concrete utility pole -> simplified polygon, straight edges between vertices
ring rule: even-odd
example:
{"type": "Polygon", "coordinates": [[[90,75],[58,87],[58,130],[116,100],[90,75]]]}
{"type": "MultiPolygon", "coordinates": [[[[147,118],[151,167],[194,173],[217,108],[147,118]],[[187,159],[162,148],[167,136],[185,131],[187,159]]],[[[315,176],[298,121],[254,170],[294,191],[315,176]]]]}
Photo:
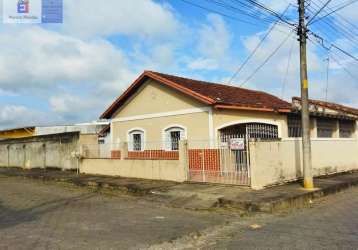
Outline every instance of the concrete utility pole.
{"type": "Polygon", "coordinates": [[[304,188],[308,189],[312,189],[314,187],[313,183],[312,170],[311,145],[310,136],[310,126],[309,111],[308,90],[307,63],[306,50],[307,28],[305,22],[305,0],[298,0],[299,12],[299,20],[298,33],[300,45],[300,70],[301,92],[301,108],[302,130],[302,135],[303,157],[303,164],[304,188]]]}

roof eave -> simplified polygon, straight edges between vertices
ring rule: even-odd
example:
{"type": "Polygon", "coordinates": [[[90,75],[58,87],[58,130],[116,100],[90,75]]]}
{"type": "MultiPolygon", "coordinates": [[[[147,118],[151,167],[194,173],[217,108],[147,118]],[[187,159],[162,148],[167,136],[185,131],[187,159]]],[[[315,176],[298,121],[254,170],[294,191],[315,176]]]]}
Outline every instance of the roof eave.
{"type": "Polygon", "coordinates": [[[127,89],[125,92],[112,103],[100,117],[100,119],[110,119],[111,117],[120,106],[118,106],[121,101],[125,100],[128,95],[130,95],[131,91],[143,83],[143,82],[146,78],[150,78],[159,82],[165,85],[175,89],[182,93],[183,93],[192,97],[203,103],[210,105],[214,104],[216,102],[212,99],[202,95],[182,86],[162,77],[161,77],[150,71],[144,71],[127,89]]]}
{"type": "Polygon", "coordinates": [[[275,109],[271,108],[264,108],[252,107],[242,106],[230,105],[226,105],[218,104],[220,105],[215,105],[214,108],[219,109],[229,109],[240,110],[253,111],[268,112],[272,112],[287,113],[291,112],[291,109],[287,108],[288,109],[284,108],[275,109]]]}

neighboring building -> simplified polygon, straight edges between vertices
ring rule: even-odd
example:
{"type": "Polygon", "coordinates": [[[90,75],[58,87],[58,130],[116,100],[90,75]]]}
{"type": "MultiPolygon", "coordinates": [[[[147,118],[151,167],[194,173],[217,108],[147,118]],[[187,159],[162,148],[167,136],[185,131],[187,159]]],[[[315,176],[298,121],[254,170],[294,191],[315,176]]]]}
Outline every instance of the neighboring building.
{"type": "Polygon", "coordinates": [[[99,139],[98,134],[110,123],[106,121],[98,121],[100,122],[82,123],[71,125],[67,125],[45,126],[28,127],[9,129],[0,131],[0,139],[12,139],[28,137],[37,136],[56,134],[66,133],[71,132],[80,132],[80,140],[87,144],[97,144],[99,139]]]}
{"type": "Polygon", "coordinates": [[[16,128],[1,130],[0,133],[0,139],[13,139],[27,137],[34,136],[35,134],[35,127],[24,127],[20,128],[16,128]]]}

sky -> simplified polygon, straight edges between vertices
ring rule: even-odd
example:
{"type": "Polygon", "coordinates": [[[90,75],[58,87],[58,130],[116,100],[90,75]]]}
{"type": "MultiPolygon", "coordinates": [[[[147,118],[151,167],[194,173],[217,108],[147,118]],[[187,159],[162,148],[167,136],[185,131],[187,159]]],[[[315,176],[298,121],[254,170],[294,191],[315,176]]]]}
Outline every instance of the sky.
{"type": "MultiPolygon", "coordinates": [[[[0,24],[0,128],[8,128],[33,125],[69,124],[93,121],[145,70],[152,70],[192,78],[228,84],[234,73],[273,24],[254,20],[249,24],[192,6],[180,0],[64,0],[64,18],[62,24],[0,24]]],[[[287,36],[286,41],[281,48],[243,87],[265,91],[287,100],[300,95],[299,80],[299,54],[297,37],[288,26],[276,25],[261,47],[230,84],[239,87],[287,36]]],[[[328,89],[327,85],[327,63],[328,53],[318,45],[309,42],[307,51],[310,88],[310,97],[317,99],[327,100],[353,106],[358,108],[358,62],[342,53],[335,54],[335,61],[329,60],[328,89]]],[[[325,19],[330,22],[341,26],[343,16],[346,27],[352,27],[343,34],[331,30],[321,21],[312,25],[312,30],[321,35],[358,57],[357,47],[353,40],[357,38],[358,30],[347,24],[358,22],[358,2],[325,19]]],[[[294,21],[298,19],[295,6],[296,0],[262,0],[260,1],[281,14],[291,2],[292,4],[285,13],[294,21]]],[[[313,9],[322,6],[324,0],[310,0],[313,9]]],[[[333,8],[347,0],[333,0],[328,7],[333,8]]],[[[206,0],[191,1],[206,6],[211,6],[206,0]]],[[[0,0],[0,15],[2,15],[2,0],[0,0]]],[[[247,21],[247,17],[240,17],[247,21]]]]}

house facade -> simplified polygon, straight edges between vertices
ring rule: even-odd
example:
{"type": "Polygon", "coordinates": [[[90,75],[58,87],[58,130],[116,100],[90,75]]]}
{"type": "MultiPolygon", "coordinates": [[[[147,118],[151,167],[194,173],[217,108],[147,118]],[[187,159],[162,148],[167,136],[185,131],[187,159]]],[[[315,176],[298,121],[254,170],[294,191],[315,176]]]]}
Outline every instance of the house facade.
{"type": "MultiPolygon", "coordinates": [[[[302,133],[300,115],[300,98],[293,98],[291,103],[264,92],[196,80],[149,71],[145,71],[129,87],[99,118],[109,120],[110,124],[105,130],[110,143],[88,158],[96,159],[101,158],[102,151],[110,150],[109,154],[104,151],[106,162],[111,166],[105,169],[115,175],[145,178],[198,181],[245,185],[259,187],[296,179],[302,177],[299,141],[302,133]],[[110,159],[121,160],[117,167],[110,159]],[[271,175],[261,175],[271,169],[271,175]],[[187,142],[185,148],[180,142],[187,142]]],[[[358,110],[332,103],[310,100],[312,148],[320,153],[314,155],[314,162],[318,175],[354,169],[358,167],[358,157],[357,128],[358,110]],[[342,157],[331,155],[321,160],[320,156],[323,149],[327,152],[338,150],[346,153],[342,157]]],[[[101,173],[97,161],[93,164],[87,159],[88,173],[101,173]]]]}
{"type": "MultiPolygon", "coordinates": [[[[287,137],[288,133],[287,126],[287,114],[292,106],[286,102],[266,93],[188,79],[152,72],[144,72],[115,102],[100,118],[111,119],[111,132],[112,144],[128,141],[130,150],[145,150],[146,142],[167,142],[174,145],[177,139],[186,139],[192,141],[207,141],[212,143],[222,137],[229,134],[246,133],[246,124],[260,124],[262,131],[266,130],[268,137],[287,137]]],[[[164,144],[162,150],[168,150],[177,146],[164,144]]]]}

